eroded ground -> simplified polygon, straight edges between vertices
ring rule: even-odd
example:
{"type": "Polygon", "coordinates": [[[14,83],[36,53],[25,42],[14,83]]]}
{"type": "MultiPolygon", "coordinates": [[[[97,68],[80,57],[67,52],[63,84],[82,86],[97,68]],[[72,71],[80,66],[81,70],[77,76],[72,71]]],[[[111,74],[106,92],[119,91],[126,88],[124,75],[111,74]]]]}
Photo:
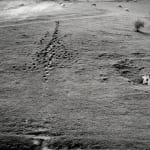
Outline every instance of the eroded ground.
{"type": "MultiPolygon", "coordinates": [[[[10,144],[14,138],[13,143],[19,143],[23,134],[26,138],[50,137],[47,142],[49,147],[55,149],[75,149],[79,148],[84,149],[149,149],[150,134],[149,129],[150,125],[150,121],[149,117],[150,113],[150,87],[146,85],[141,85],[141,76],[150,71],[150,26],[148,10],[148,1],[134,3],[120,3],[125,7],[129,7],[129,13],[122,8],[117,7],[118,3],[106,2],[97,2],[95,7],[87,2],[71,4],[67,4],[65,8],[52,14],[41,15],[37,17],[27,18],[28,20],[0,22],[0,117],[0,124],[1,142],[0,146],[6,149],[5,140],[10,144]],[[144,20],[146,24],[145,28],[139,33],[134,32],[134,22],[138,16],[144,20]],[[143,12],[141,8],[145,8],[143,12]]],[[[24,142],[25,147],[18,146],[18,149],[33,149],[38,146],[33,146],[27,138],[24,142]]]]}

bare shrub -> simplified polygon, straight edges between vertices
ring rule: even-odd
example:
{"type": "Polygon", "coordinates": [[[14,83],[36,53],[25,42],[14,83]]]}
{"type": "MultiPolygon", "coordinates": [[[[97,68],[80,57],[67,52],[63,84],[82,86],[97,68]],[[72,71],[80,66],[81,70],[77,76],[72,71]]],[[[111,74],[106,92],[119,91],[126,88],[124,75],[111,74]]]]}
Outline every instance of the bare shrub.
{"type": "Polygon", "coordinates": [[[135,30],[136,32],[140,32],[140,29],[144,27],[144,22],[140,20],[136,20],[134,24],[135,30]]]}

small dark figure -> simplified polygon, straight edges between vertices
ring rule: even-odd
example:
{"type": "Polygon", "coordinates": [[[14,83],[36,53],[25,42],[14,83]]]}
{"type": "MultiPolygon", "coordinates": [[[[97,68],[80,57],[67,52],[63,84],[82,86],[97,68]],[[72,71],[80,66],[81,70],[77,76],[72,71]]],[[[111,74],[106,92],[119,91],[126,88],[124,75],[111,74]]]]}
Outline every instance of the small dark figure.
{"type": "Polygon", "coordinates": [[[93,2],[92,6],[96,6],[95,2],[94,4],[93,2]]]}

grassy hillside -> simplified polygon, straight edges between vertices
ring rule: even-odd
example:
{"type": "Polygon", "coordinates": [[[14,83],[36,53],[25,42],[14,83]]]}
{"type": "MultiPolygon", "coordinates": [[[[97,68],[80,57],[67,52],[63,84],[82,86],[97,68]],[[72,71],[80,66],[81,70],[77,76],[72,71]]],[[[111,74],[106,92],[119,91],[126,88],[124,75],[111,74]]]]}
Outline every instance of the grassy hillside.
{"type": "Polygon", "coordinates": [[[0,19],[0,105],[0,150],[39,150],[48,148],[54,150],[97,150],[104,149],[115,150],[146,150],[150,149],[150,134],[149,130],[150,124],[150,86],[142,84],[142,75],[150,73],[150,20],[147,18],[149,10],[149,0],[144,3],[143,2],[132,3],[121,2],[122,7],[118,7],[120,3],[115,2],[96,2],[96,6],[91,3],[67,3],[63,8],[60,4],[52,3],[46,3],[15,7],[11,7],[1,12],[5,13],[0,19]],[[140,32],[135,32],[134,23],[138,16],[146,25],[140,32]],[[127,12],[125,8],[129,8],[127,12]],[[53,9],[58,7],[60,9],[53,9]]]}

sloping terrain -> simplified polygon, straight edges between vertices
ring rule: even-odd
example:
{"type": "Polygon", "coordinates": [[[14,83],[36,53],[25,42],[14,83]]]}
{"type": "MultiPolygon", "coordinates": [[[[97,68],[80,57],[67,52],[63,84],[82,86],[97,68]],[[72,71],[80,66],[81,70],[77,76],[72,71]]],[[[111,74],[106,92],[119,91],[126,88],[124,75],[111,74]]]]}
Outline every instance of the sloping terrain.
{"type": "Polygon", "coordinates": [[[141,1],[137,3],[131,2],[127,3],[107,2],[95,2],[96,6],[91,2],[67,3],[61,10],[52,12],[42,11],[36,16],[29,16],[25,19],[9,18],[0,21],[0,123],[0,149],[3,150],[23,150],[40,149],[45,146],[54,149],[146,149],[150,149],[150,134],[149,129],[150,125],[150,121],[149,117],[150,113],[150,87],[142,84],[141,76],[150,72],[150,42],[149,1],[141,1]],[[134,31],[134,22],[138,17],[145,21],[145,27],[140,34],[134,31]],[[123,8],[117,7],[120,3],[123,8]],[[129,11],[124,10],[128,7],[129,11]]]}

